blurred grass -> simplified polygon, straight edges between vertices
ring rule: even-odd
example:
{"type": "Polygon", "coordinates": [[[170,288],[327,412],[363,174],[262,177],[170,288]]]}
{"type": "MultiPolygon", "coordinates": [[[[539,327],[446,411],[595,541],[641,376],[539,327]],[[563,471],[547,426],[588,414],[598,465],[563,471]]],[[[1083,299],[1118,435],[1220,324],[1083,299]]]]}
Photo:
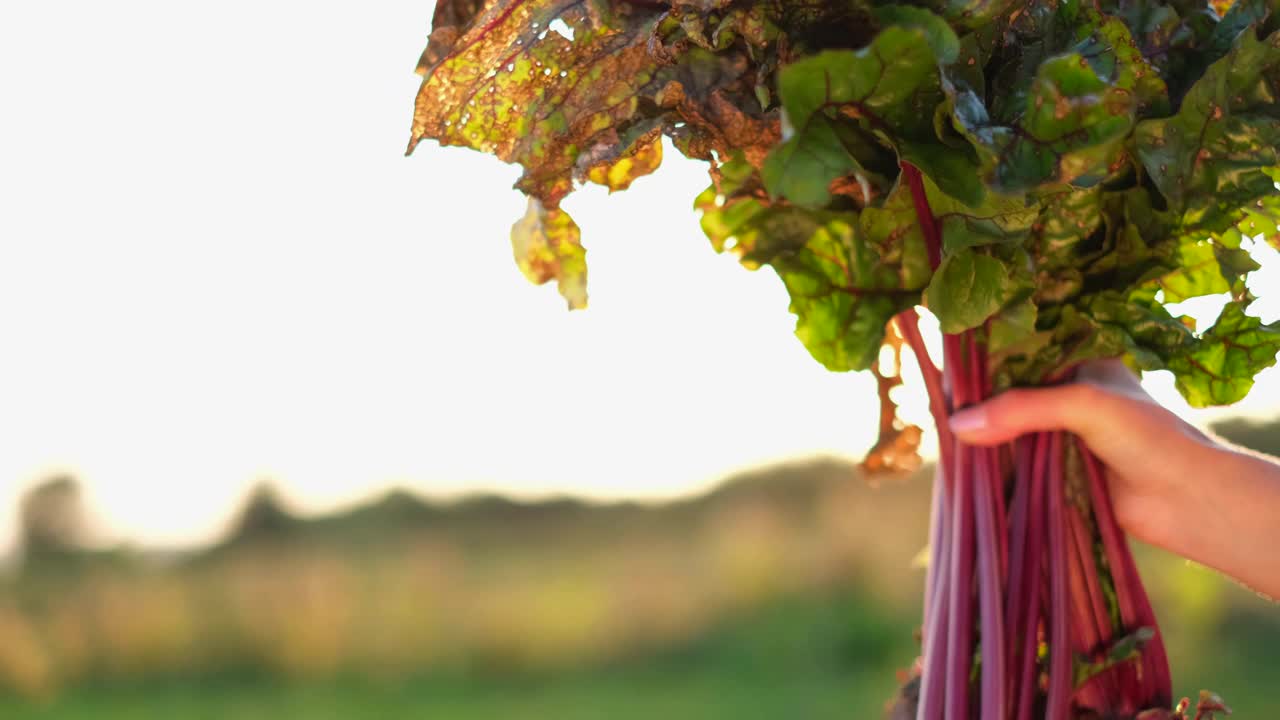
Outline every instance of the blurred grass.
{"type": "Polygon", "coordinates": [[[68,693],[49,704],[0,703],[0,717],[20,719],[59,718],[217,718],[222,719],[407,717],[617,719],[665,717],[712,718],[846,717],[852,708],[878,707],[895,687],[894,656],[909,656],[912,642],[904,618],[889,617],[845,595],[828,599],[788,600],[713,632],[700,641],[650,659],[564,673],[526,673],[422,678],[388,684],[348,678],[326,683],[280,683],[260,678],[225,679],[217,682],[177,682],[85,688],[68,693]]]}
{"type": "MultiPolygon", "coordinates": [[[[324,681],[284,681],[269,677],[113,683],[78,688],[47,702],[0,701],[0,717],[16,720],[161,719],[257,720],[427,717],[592,720],[604,717],[623,720],[660,717],[722,719],[879,717],[878,709],[897,685],[893,668],[913,652],[910,618],[865,605],[854,596],[782,601],[742,618],[679,650],[595,669],[550,673],[479,674],[414,678],[392,682],[346,677],[324,681]]],[[[1280,632],[1259,633],[1247,622],[1228,630],[1209,654],[1192,662],[1198,675],[1214,677],[1214,688],[1232,699],[1239,718],[1272,718],[1276,707],[1270,696],[1275,677],[1275,651],[1280,632]]],[[[1192,693],[1199,685],[1182,683],[1192,693]]]]}
{"type": "Polygon", "coordinates": [[[356,718],[486,718],[592,720],[603,718],[649,720],[656,717],[724,719],[850,717],[850,708],[864,707],[874,694],[857,681],[838,684],[822,678],[808,678],[761,687],[748,687],[732,678],[701,672],[691,676],[656,673],[636,673],[625,676],[566,679],[538,687],[486,684],[418,685],[383,691],[364,685],[339,683],[304,686],[267,685],[182,688],[169,686],[126,691],[82,692],[41,710],[28,707],[4,708],[4,717],[17,719],[88,718],[107,720],[170,720],[174,718],[221,720],[263,720],[283,718],[322,720],[356,718]]]}
{"type": "MultiPolygon", "coordinates": [[[[592,505],[564,499],[526,505],[488,496],[440,506],[397,492],[348,511],[314,519],[296,518],[267,488],[255,494],[227,538],[216,546],[183,557],[134,552],[51,551],[0,581],[0,718],[62,720],[130,718],[302,719],[395,717],[500,718],[817,718],[878,717],[899,683],[895,671],[913,661],[921,571],[910,564],[926,536],[928,473],[871,488],[848,463],[817,460],[748,472],[700,498],[654,506],[632,504],[592,505]]],[[[1280,672],[1280,614],[1274,606],[1208,571],[1147,547],[1137,552],[1172,654],[1177,692],[1193,696],[1202,686],[1218,691],[1244,719],[1280,717],[1270,689],[1280,672]]],[[[1280,439],[1277,430],[1237,424],[1225,434],[1263,444],[1280,439]]]]}

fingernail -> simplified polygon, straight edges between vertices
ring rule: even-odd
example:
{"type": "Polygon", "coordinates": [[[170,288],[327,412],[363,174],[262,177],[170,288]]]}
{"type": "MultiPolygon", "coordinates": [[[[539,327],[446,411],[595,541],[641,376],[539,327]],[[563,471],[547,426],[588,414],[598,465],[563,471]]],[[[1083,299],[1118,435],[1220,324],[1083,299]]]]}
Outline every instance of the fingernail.
{"type": "Polygon", "coordinates": [[[952,431],[958,433],[966,433],[979,431],[987,427],[987,414],[985,408],[979,406],[958,411],[950,417],[949,424],[952,431]]]}

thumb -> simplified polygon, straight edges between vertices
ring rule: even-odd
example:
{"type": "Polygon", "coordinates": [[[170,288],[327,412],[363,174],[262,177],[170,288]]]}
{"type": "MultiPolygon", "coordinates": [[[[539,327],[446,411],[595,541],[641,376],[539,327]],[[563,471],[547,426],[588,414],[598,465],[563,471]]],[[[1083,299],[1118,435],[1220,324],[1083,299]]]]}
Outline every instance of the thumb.
{"type": "Polygon", "coordinates": [[[1133,413],[1133,408],[1124,407],[1135,401],[1115,393],[1109,392],[1091,383],[1077,383],[1045,388],[1008,390],[981,404],[958,411],[951,416],[949,424],[952,431],[962,441],[977,445],[993,445],[1007,442],[1027,433],[1065,430],[1074,433],[1092,445],[1104,440],[1125,417],[1133,413]]]}

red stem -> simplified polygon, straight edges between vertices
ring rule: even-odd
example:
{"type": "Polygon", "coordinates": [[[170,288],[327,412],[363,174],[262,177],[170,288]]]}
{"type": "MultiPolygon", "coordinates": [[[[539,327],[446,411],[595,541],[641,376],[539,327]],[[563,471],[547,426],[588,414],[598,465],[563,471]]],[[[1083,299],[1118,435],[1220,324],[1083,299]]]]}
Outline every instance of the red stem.
{"type": "Polygon", "coordinates": [[[1068,720],[1073,672],[1068,622],[1069,604],[1065,529],[1064,524],[1064,493],[1062,471],[1061,434],[1056,432],[1050,435],[1049,457],[1048,510],[1049,541],[1048,554],[1050,576],[1051,620],[1052,626],[1049,639],[1050,661],[1049,684],[1045,720],[1068,720]]]}
{"type": "Polygon", "coordinates": [[[930,562],[926,584],[925,623],[922,635],[921,681],[917,720],[942,720],[946,683],[945,667],[948,654],[948,619],[950,544],[947,537],[949,533],[950,506],[944,469],[940,465],[936,472],[930,546],[930,562]]]}
{"type": "MultiPolygon", "coordinates": [[[[1015,441],[1014,494],[1012,500],[1012,514],[1009,541],[1011,552],[1009,563],[1009,582],[1005,602],[1005,626],[1008,631],[1007,655],[1010,668],[1019,668],[1020,648],[1019,633],[1022,629],[1024,612],[1029,612],[1026,606],[1025,550],[1029,541],[1028,525],[1035,445],[1034,438],[1025,436],[1015,441]]],[[[1016,707],[1019,690],[1018,675],[1012,675],[1010,686],[1010,707],[1016,707]]]]}
{"type": "MultiPolygon", "coordinates": [[[[1112,638],[1101,593],[1097,586],[1089,543],[1080,514],[1068,503],[1064,508],[1071,606],[1073,610],[1072,637],[1072,651],[1084,657],[1089,657],[1112,638]]],[[[1101,712],[1112,710],[1117,694],[1114,677],[1108,672],[1091,679],[1075,693],[1077,705],[1094,709],[1101,712]]]]}
{"type": "Polygon", "coordinates": [[[951,457],[953,441],[948,421],[949,414],[944,391],[942,374],[930,356],[919,328],[919,315],[913,307],[897,315],[897,323],[905,341],[911,349],[916,358],[929,399],[930,412],[934,420],[938,435],[940,460],[944,468],[948,470],[945,476],[950,477],[951,457]]]}
{"type": "Polygon", "coordinates": [[[931,267],[936,269],[941,261],[942,239],[936,220],[929,206],[922,176],[918,168],[906,162],[901,162],[902,177],[906,180],[914,203],[917,219],[924,237],[931,267]]]}
{"type": "Polygon", "coordinates": [[[1144,626],[1154,630],[1155,635],[1142,650],[1142,671],[1140,675],[1142,703],[1147,707],[1168,707],[1172,701],[1172,686],[1167,654],[1152,607],[1140,580],[1129,546],[1118,525],[1109,493],[1103,481],[1100,461],[1079,441],[1089,482],[1091,498],[1120,610],[1125,632],[1132,632],[1144,626]]]}
{"type": "MultiPolygon", "coordinates": [[[[952,344],[954,339],[944,338],[944,359],[945,379],[929,356],[919,331],[917,313],[912,309],[899,315],[899,326],[917,358],[930,400],[930,408],[939,434],[939,456],[943,470],[935,486],[936,526],[931,529],[931,537],[938,545],[931,549],[931,559],[941,563],[927,576],[927,611],[923,645],[924,659],[918,720],[964,717],[967,713],[968,672],[972,655],[971,580],[972,576],[966,493],[968,454],[954,439],[949,429],[949,407],[945,384],[954,392],[961,390],[955,361],[959,356],[952,344]]],[[[926,197],[922,176],[917,168],[903,161],[900,168],[912,195],[917,219],[927,248],[931,267],[936,269],[941,261],[941,236],[926,197]]]]}
{"type": "Polygon", "coordinates": [[[948,614],[948,648],[945,674],[945,716],[949,718],[967,718],[969,705],[969,681],[973,652],[973,515],[971,511],[972,473],[973,464],[971,447],[956,441],[956,468],[951,497],[950,568],[948,614]]]}
{"type": "Polygon", "coordinates": [[[1031,720],[1038,688],[1036,669],[1037,665],[1038,632],[1042,616],[1042,573],[1044,558],[1043,549],[1047,519],[1046,481],[1051,449],[1050,433],[1040,433],[1035,436],[1028,515],[1028,546],[1025,550],[1026,564],[1024,574],[1025,600],[1021,630],[1022,646],[1020,688],[1017,720],[1031,720]]]}
{"type": "Polygon", "coordinates": [[[1005,630],[1001,605],[1001,593],[1002,587],[996,523],[991,480],[994,475],[994,453],[988,448],[978,448],[973,451],[975,467],[973,511],[976,519],[976,527],[982,670],[981,677],[981,716],[983,720],[1005,720],[1006,706],[1005,630]]]}
{"type": "MultiPolygon", "coordinates": [[[[926,576],[923,615],[923,620],[927,631],[931,608],[937,601],[935,594],[939,576],[938,560],[942,547],[941,543],[943,510],[948,507],[945,492],[945,467],[939,463],[935,468],[931,497],[930,513],[929,556],[926,568],[926,576]]],[[[922,643],[928,640],[927,632],[922,639],[922,643]]]]}

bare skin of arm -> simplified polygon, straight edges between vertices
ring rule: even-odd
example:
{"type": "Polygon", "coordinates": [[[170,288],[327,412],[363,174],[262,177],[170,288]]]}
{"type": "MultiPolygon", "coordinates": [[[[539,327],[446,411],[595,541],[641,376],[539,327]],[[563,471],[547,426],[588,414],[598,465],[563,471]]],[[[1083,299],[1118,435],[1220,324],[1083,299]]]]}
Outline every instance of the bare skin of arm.
{"type": "Polygon", "coordinates": [[[1223,572],[1256,591],[1280,599],[1280,460],[1239,448],[1194,428],[1148,396],[1133,373],[1117,360],[1086,365],[1075,383],[1056,387],[1012,390],[952,416],[951,429],[961,440],[978,445],[998,444],[1030,431],[1067,430],[1081,437],[1106,465],[1118,522],[1132,536],[1223,572]]]}

